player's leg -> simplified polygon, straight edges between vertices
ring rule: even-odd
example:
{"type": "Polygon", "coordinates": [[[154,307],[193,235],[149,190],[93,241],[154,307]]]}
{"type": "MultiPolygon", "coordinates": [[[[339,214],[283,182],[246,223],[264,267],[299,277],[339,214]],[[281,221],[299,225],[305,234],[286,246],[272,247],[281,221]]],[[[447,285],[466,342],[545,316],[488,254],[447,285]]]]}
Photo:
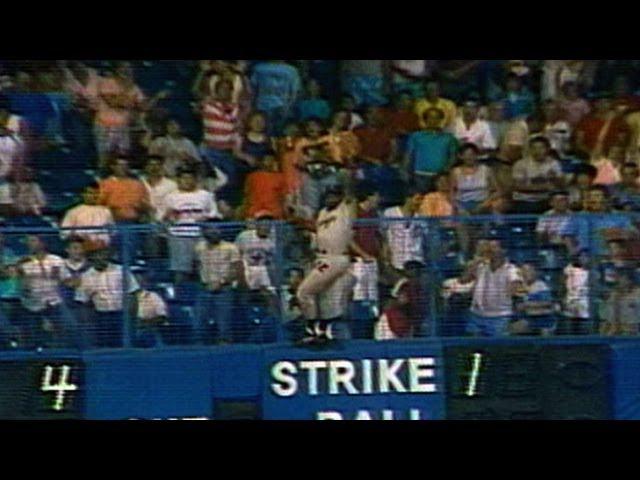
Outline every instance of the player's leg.
{"type": "Polygon", "coordinates": [[[298,289],[297,297],[301,305],[302,311],[306,318],[317,318],[316,296],[330,287],[332,283],[349,269],[350,265],[349,259],[346,257],[324,257],[317,260],[315,266],[303,280],[298,289]]]}

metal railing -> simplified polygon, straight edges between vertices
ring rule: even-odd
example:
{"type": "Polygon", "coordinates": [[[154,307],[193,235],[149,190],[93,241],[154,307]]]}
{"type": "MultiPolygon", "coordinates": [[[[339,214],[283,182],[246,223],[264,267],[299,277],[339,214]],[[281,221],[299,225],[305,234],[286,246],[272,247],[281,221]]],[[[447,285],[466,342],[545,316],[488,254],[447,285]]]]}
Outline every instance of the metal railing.
{"type": "MultiPolygon", "coordinates": [[[[295,288],[317,261],[312,236],[285,222],[204,224],[186,236],[164,225],[124,225],[63,230],[53,227],[2,227],[2,266],[0,270],[0,346],[6,349],[160,348],[164,346],[294,342],[305,333],[295,288]]],[[[635,275],[640,256],[636,256],[638,215],[617,213],[609,215],[575,214],[569,217],[520,215],[437,218],[388,218],[355,222],[355,227],[383,245],[375,261],[352,258],[351,270],[317,296],[320,318],[331,322],[336,339],[395,339],[409,337],[449,337],[473,335],[636,335],[640,301],[635,275]],[[517,291],[501,296],[506,286],[497,272],[501,263],[465,279],[469,264],[483,254],[487,260],[475,262],[487,266],[499,245],[511,267],[510,279],[520,283],[517,291]],[[502,308],[498,319],[494,313],[496,301],[502,308]]]]}

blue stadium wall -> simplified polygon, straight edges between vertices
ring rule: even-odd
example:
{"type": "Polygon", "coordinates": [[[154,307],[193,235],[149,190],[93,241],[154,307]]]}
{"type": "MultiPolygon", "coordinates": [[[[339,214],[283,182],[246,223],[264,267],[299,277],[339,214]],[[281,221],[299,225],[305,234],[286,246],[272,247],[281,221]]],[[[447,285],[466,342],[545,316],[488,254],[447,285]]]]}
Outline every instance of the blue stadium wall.
{"type": "Polygon", "coordinates": [[[410,420],[465,419],[596,419],[600,418],[640,419],[640,339],[595,339],[501,339],[497,340],[443,339],[390,342],[355,341],[323,350],[311,350],[278,345],[169,349],[158,351],[127,350],[48,355],[11,352],[0,355],[0,365],[10,365],[18,369],[14,377],[25,377],[22,364],[30,364],[36,383],[10,387],[10,368],[0,375],[4,392],[0,402],[1,417],[6,418],[16,411],[16,418],[41,418],[41,412],[48,412],[47,418],[79,418],[101,420],[146,419],[216,419],[220,418],[410,420]],[[62,393],[61,411],[52,411],[62,365],[71,365],[76,376],[67,383],[74,383],[76,391],[62,393]],[[44,368],[52,369],[51,389],[43,388],[41,374],[44,368]]]}

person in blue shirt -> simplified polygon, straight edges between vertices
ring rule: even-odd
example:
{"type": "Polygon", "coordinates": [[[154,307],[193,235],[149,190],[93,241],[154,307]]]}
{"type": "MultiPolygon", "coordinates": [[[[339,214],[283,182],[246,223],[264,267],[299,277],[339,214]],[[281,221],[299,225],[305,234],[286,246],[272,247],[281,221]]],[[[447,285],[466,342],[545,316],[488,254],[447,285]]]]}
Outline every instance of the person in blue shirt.
{"type": "Polygon", "coordinates": [[[292,116],[293,110],[301,89],[301,80],[297,69],[282,60],[272,60],[255,64],[250,79],[254,95],[254,109],[264,112],[268,119],[267,123],[270,127],[270,134],[277,135],[286,121],[292,116]]]}
{"type": "Polygon", "coordinates": [[[552,292],[547,283],[538,278],[538,273],[535,267],[530,264],[525,264],[520,267],[520,271],[523,279],[523,287],[518,296],[519,297],[516,301],[516,309],[519,319],[511,325],[512,332],[516,334],[534,334],[546,336],[551,334],[555,328],[556,322],[552,292]]]}
{"type": "Polygon", "coordinates": [[[589,188],[585,204],[586,211],[592,215],[580,215],[575,218],[576,224],[576,237],[573,241],[574,250],[588,250],[590,254],[599,257],[607,253],[608,246],[607,242],[613,239],[624,238],[637,231],[628,215],[621,213],[613,212],[610,207],[607,189],[603,186],[596,185],[589,188]]]}
{"type": "Polygon", "coordinates": [[[307,97],[299,101],[296,106],[296,116],[299,121],[304,121],[310,118],[317,118],[327,121],[331,115],[331,108],[328,101],[322,97],[321,87],[318,82],[311,78],[307,83],[307,97]]]}
{"type": "Polygon", "coordinates": [[[425,128],[410,135],[407,141],[405,157],[405,168],[409,176],[415,175],[415,183],[427,189],[431,189],[436,175],[446,172],[453,165],[458,147],[458,143],[454,135],[444,131],[441,127],[445,114],[441,109],[429,108],[423,114],[425,128]]]}
{"type": "Polygon", "coordinates": [[[535,99],[532,93],[524,86],[521,78],[513,72],[507,75],[504,92],[498,99],[504,103],[504,112],[506,120],[518,117],[526,117],[530,115],[534,112],[535,104],[535,99]]]}

